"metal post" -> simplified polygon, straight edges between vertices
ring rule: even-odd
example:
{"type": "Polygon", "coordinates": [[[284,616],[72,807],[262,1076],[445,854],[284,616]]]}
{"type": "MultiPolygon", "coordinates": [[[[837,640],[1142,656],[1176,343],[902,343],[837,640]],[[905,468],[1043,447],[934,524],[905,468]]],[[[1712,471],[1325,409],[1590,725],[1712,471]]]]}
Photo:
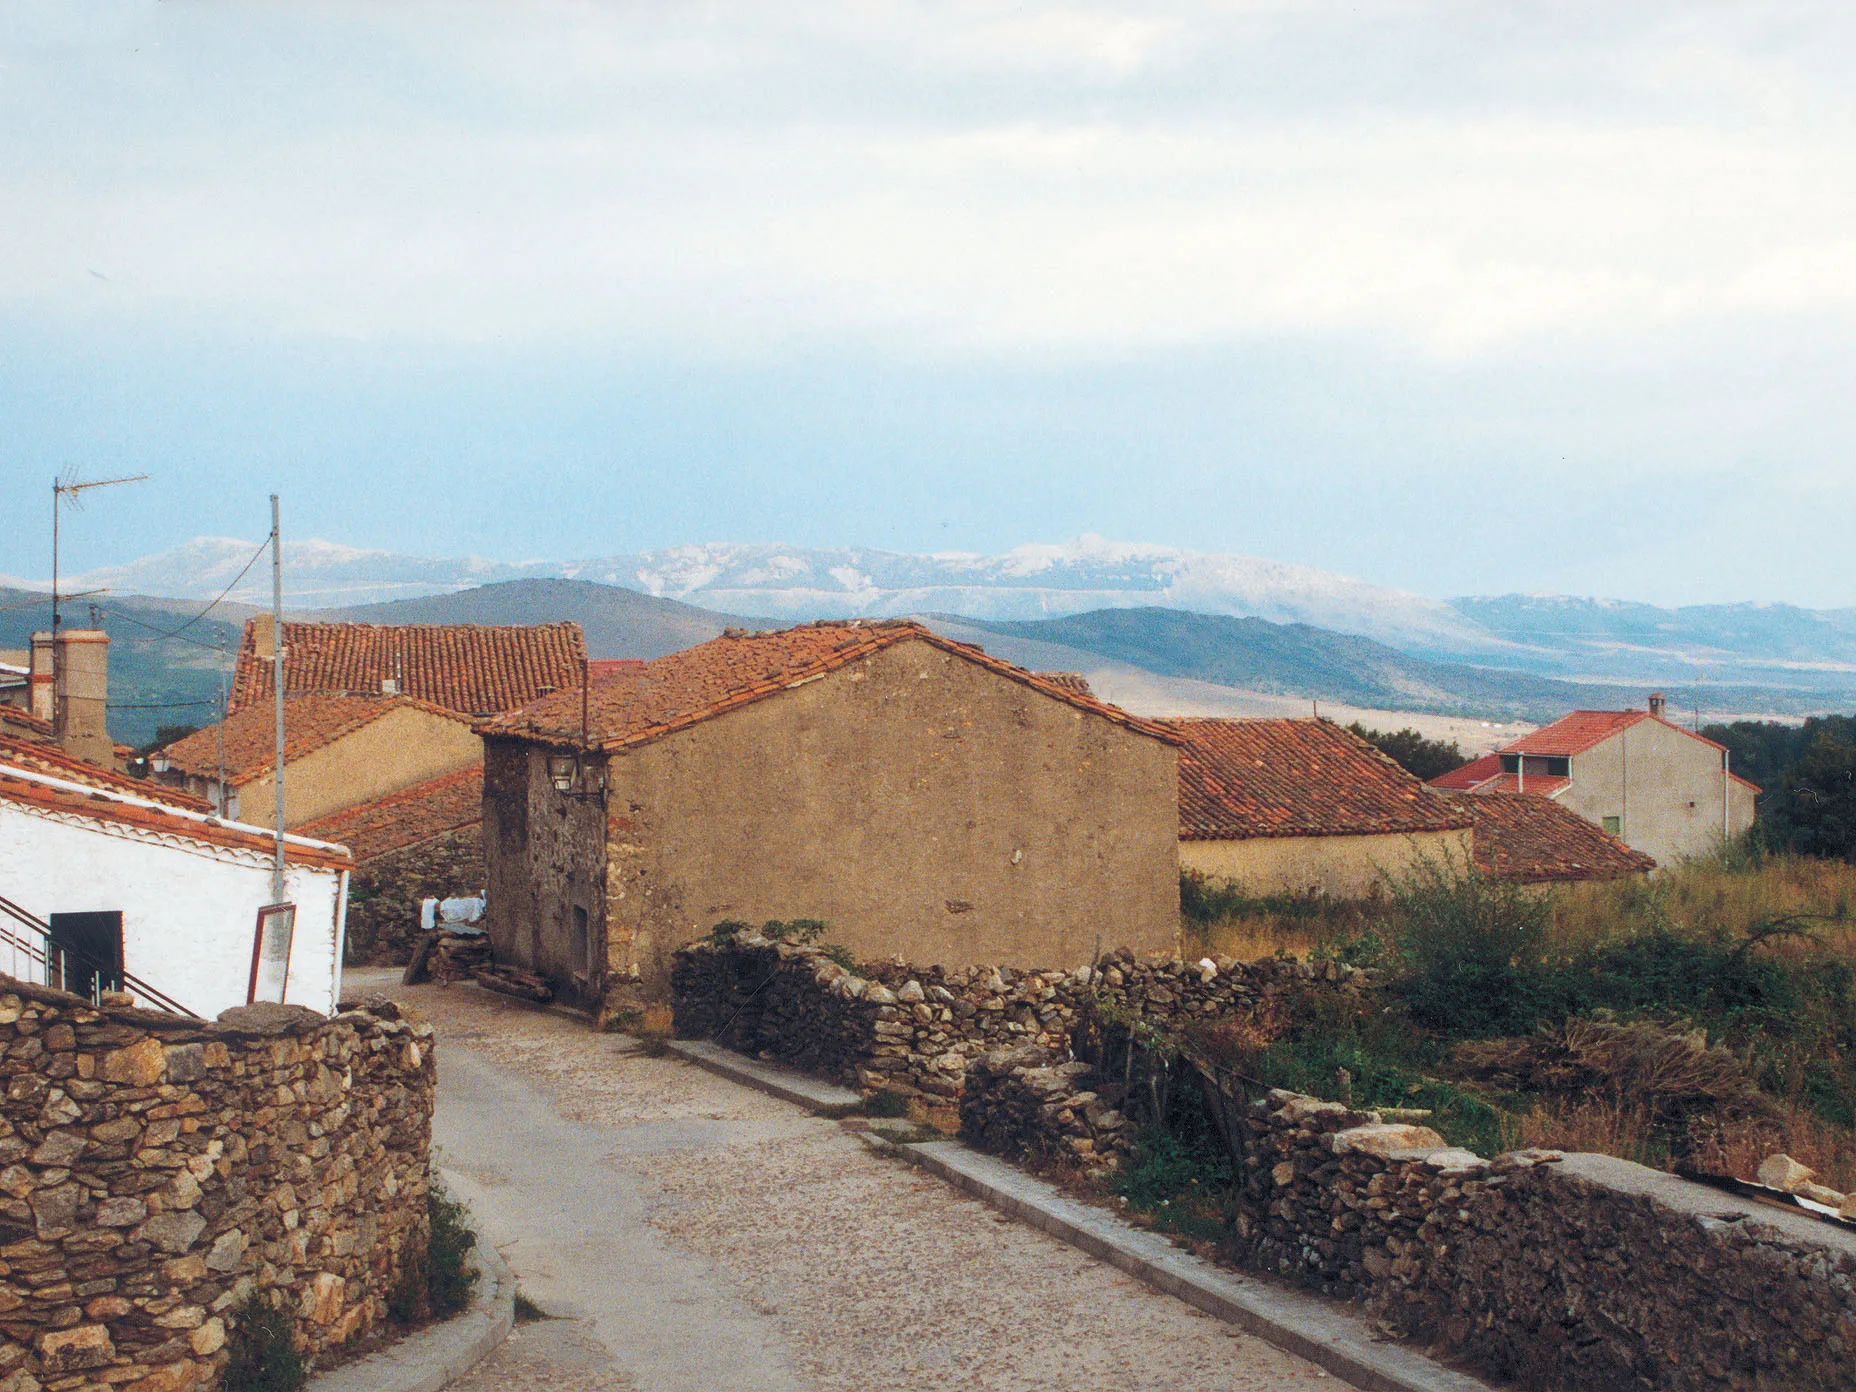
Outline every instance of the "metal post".
{"type": "Polygon", "coordinates": [[[285,743],[284,649],[282,625],[282,598],[279,497],[274,494],[270,496],[272,514],[273,584],[272,634],[275,732],[274,765],[275,805],[275,852],[272,879],[272,903],[285,903],[285,822],[284,759],[285,743]]]}
{"type": "Polygon", "coordinates": [[[227,715],[228,698],[226,686],[226,662],[225,643],[223,633],[220,639],[220,664],[216,730],[217,776],[215,799],[217,814],[222,820],[227,817],[228,810],[224,742],[224,727],[227,715]]]}

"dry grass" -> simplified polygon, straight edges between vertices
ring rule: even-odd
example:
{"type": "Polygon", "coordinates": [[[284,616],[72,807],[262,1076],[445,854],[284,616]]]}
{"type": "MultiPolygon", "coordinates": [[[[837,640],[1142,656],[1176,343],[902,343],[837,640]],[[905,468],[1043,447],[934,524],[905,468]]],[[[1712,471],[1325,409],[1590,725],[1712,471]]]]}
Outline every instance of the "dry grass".
{"type": "Polygon", "coordinates": [[[1324,932],[1321,924],[1305,919],[1287,919],[1269,915],[1225,917],[1205,926],[1187,919],[1182,926],[1183,939],[1194,953],[1227,956],[1246,961],[1258,960],[1282,953],[1297,957],[1305,957],[1322,945],[1332,931],[1324,932]]]}
{"type": "Polygon", "coordinates": [[[1643,1108],[1647,1116],[1660,1119],[1698,1109],[1754,1114],[1772,1110],[1742,1060],[1727,1048],[1709,1047],[1704,1030],[1674,1030],[1646,1022],[1621,1023],[1574,1017],[1555,1027],[1525,1038],[1464,1041],[1452,1051],[1452,1062],[1474,1076],[1514,1092],[1539,1093],[1560,1099],[1631,1098],[1625,1112],[1643,1108]]]}
{"type": "Polygon", "coordinates": [[[1789,1103],[1775,1117],[1724,1123],[1710,1117],[1696,1117],[1689,1126],[1690,1157],[1697,1170],[1752,1180],[1761,1161],[1771,1154],[1784,1152],[1817,1172],[1817,1182],[1846,1193],[1856,1191],[1856,1133],[1827,1122],[1805,1108],[1789,1103]]]}
{"type": "Polygon", "coordinates": [[[1536,1104],[1528,1112],[1505,1116],[1500,1127],[1504,1149],[1549,1149],[1607,1154],[1661,1169],[1667,1158],[1667,1146],[1659,1139],[1650,1107],[1642,1103],[1630,1104],[1607,1098],[1589,1098],[1577,1101],[1558,1100],[1536,1104]]]}
{"type": "Polygon", "coordinates": [[[1780,955],[1804,956],[1827,952],[1848,957],[1856,951],[1856,865],[1794,856],[1772,856],[1750,869],[1731,868],[1715,858],[1687,861],[1645,879],[1564,886],[1552,891],[1551,949],[1567,955],[1626,939],[1649,928],[1662,927],[1684,936],[1738,938],[1755,922],[1796,915],[1810,916],[1817,944],[1798,938],[1779,940],[1763,950],[1780,955]]]}

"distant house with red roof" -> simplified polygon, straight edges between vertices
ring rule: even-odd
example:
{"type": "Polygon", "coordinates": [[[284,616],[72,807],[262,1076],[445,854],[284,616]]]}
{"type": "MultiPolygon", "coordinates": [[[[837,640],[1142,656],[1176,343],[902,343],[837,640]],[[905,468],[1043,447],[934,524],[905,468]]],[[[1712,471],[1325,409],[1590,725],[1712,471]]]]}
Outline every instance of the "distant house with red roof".
{"type": "Polygon", "coordinates": [[[1593,823],[1628,846],[1663,863],[1710,852],[1752,826],[1759,787],[1732,772],[1729,753],[1723,746],[1666,719],[1663,696],[1651,695],[1645,710],[1578,710],[1430,783],[1434,788],[1467,793],[1524,793],[1548,798],[1593,823]]]}
{"type": "Polygon", "coordinates": [[[1330,721],[1318,719],[1177,719],[1160,722],[1183,740],[1179,768],[1179,862],[1182,870],[1240,886],[1253,895],[1314,892],[1345,898],[1364,897],[1384,874],[1399,874],[1423,858],[1469,861],[1472,817],[1457,801],[1427,786],[1366,741],[1330,721]]]}
{"type": "Polygon", "coordinates": [[[906,621],[821,623],[760,634],[738,631],[642,665],[606,672],[585,690],[562,691],[476,727],[485,739],[483,844],[490,892],[487,925],[499,956],[549,976],[565,996],[599,1002],[624,983],[663,993],[672,952],[724,920],[821,919],[832,941],[862,955],[954,964],[1085,964],[1098,949],[1171,950],[1178,930],[1177,733],[1100,701],[1067,680],[1049,680],[906,621]]]}

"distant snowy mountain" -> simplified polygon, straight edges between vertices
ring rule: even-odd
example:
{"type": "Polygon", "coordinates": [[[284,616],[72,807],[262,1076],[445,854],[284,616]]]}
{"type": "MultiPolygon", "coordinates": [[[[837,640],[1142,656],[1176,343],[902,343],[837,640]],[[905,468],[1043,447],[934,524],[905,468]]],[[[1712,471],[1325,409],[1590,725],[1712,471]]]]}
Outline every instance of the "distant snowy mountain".
{"type": "MultiPolygon", "coordinates": [[[[1707,683],[1856,694],[1856,610],[1816,611],[1776,604],[1697,606],[1673,610],[1622,601],[1522,595],[1445,600],[1418,595],[1303,566],[1085,536],[1062,544],[1026,544],[993,556],[958,553],[914,555],[859,548],[818,549],[767,544],[702,544],[580,561],[507,563],[473,557],[437,559],[366,550],[321,540],[285,542],[285,601],[291,608],[324,610],[448,595],[501,580],[578,578],[711,610],[781,623],[833,617],[935,613],[994,623],[1060,619],[1106,609],[1159,608],[1311,626],[1375,641],[1415,656],[1572,680],[1670,686],[1698,699],[1707,683]]],[[[267,604],[271,580],[258,541],[201,537],[175,550],[69,578],[69,586],[206,601],[231,585],[234,602],[267,604]]]]}

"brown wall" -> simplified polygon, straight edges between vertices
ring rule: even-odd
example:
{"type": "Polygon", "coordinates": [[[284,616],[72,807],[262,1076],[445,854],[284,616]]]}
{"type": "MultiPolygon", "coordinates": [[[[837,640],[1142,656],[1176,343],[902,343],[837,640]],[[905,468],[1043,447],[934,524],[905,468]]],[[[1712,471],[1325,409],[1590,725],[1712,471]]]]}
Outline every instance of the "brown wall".
{"type": "Polygon", "coordinates": [[[482,841],[488,896],[485,924],[499,960],[523,964],[550,976],[565,996],[588,1003],[603,993],[606,812],[599,800],[569,798],[555,791],[547,777],[546,750],[517,741],[486,738],[482,841]],[[584,951],[576,938],[576,908],[585,912],[587,925],[584,951]]]}
{"type": "Polygon", "coordinates": [[[862,955],[948,964],[1086,962],[1097,949],[1171,950],[1177,931],[1177,756],[1173,747],[1031,689],[927,643],[913,641],[610,760],[610,834],[605,903],[613,971],[640,973],[652,995],[663,993],[673,951],[724,919],[817,918],[830,924],[830,939],[862,955]]]}
{"type": "Polygon", "coordinates": [[[1465,829],[1404,834],[1303,837],[1256,837],[1239,840],[1192,840],[1179,843],[1180,868],[1239,885],[1250,895],[1297,893],[1313,890],[1341,898],[1363,898],[1385,874],[1401,875],[1423,859],[1467,864],[1472,856],[1471,832],[1465,829]]]}
{"type": "MultiPolygon", "coordinates": [[[[401,707],[285,765],[285,823],[290,829],[328,814],[372,801],[430,779],[473,766],[481,758],[481,741],[466,723],[412,707],[401,707]]],[[[272,778],[268,772],[236,788],[236,819],[251,825],[273,826],[275,802],[272,778]]],[[[202,782],[199,795],[205,796],[210,785],[202,782]]]]}

